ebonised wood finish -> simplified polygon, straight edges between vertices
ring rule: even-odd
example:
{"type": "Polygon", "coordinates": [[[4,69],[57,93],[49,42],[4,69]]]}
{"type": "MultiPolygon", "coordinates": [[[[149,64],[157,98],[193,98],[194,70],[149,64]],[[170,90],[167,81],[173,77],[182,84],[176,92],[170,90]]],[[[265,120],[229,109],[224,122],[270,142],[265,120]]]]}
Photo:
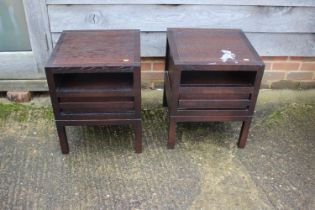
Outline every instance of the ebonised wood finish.
{"type": "Polygon", "coordinates": [[[132,124],[135,131],[135,149],[136,153],[141,153],[142,149],[141,136],[141,95],[140,60],[140,30],[98,30],[96,31],[64,31],[61,36],[45,68],[55,119],[57,130],[59,136],[61,149],[63,154],[69,153],[69,148],[65,130],[65,126],[95,125],[116,124],[132,124]]]}
{"type": "Polygon", "coordinates": [[[167,30],[166,68],[164,88],[163,105],[168,107],[169,113],[169,123],[168,148],[174,148],[176,136],[176,122],[182,122],[197,121],[201,122],[208,121],[243,121],[238,144],[239,148],[244,148],[246,143],[249,130],[264,70],[264,64],[242,31],[237,29],[203,29],[173,28],[167,30]]]}

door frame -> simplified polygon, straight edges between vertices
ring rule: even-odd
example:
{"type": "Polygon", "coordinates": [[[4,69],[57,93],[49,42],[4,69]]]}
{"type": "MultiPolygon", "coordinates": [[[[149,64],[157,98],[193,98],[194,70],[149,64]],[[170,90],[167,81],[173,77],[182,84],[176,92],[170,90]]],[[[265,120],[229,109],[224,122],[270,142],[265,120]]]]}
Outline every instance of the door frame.
{"type": "MultiPolygon", "coordinates": [[[[32,51],[0,52],[0,80],[32,80],[45,79],[44,68],[46,62],[52,50],[52,44],[49,23],[48,15],[47,11],[46,0],[23,0],[23,4],[25,12],[25,16],[29,35],[31,47],[32,51]]],[[[3,89],[0,84],[0,91],[4,90],[3,89]]]]}

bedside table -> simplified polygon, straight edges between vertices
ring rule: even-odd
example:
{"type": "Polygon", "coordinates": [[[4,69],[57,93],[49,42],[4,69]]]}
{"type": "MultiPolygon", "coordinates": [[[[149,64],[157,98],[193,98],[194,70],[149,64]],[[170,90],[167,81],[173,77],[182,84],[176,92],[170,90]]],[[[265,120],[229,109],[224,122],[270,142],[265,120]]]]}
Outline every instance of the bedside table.
{"type": "Polygon", "coordinates": [[[241,148],[245,147],[250,126],[264,70],[264,64],[242,31],[235,29],[177,29],[167,29],[167,39],[166,66],[164,90],[163,105],[168,107],[169,111],[169,123],[168,148],[174,148],[176,136],[176,122],[231,121],[242,121],[242,125],[238,145],[241,148]]]}
{"type": "Polygon", "coordinates": [[[65,126],[97,125],[114,124],[132,124],[135,131],[135,149],[136,153],[141,153],[142,149],[141,136],[141,89],[140,66],[140,30],[101,30],[99,31],[64,31],[61,35],[59,40],[45,68],[58,134],[60,141],[61,150],[63,154],[69,153],[69,148],[65,130],[65,126]]]}

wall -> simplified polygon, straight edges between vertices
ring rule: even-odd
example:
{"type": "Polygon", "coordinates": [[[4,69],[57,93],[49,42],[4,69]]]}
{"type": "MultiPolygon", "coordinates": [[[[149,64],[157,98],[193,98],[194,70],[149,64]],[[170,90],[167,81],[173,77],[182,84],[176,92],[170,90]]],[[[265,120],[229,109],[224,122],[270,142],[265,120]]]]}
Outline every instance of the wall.
{"type": "MultiPolygon", "coordinates": [[[[262,58],[264,61],[266,66],[261,88],[268,88],[279,89],[283,88],[298,89],[303,88],[301,89],[315,88],[315,57],[308,57],[286,56],[263,56],[262,58]]],[[[141,65],[142,74],[143,86],[151,88],[163,88],[163,76],[165,61],[163,58],[143,58],[141,65]]]]}
{"type": "Polygon", "coordinates": [[[176,0],[169,1],[159,0],[89,0],[47,0],[47,8],[50,24],[53,45],[55,44],[63,30],[93,29],[125,29],[132,28],[141,29],[141,56],[146,57],[165,56],[165,41],[166,37],[165,32],[168,27],[192,27],[215,28],[241,28],[246,34],[260,55],[265,56],[315,56],[315,1],[303,0],[267,0],[255,1],[241,0],[236,2],[228,0],[215,1],[211,0],[184,0],[180,1],[176,0]]]}
{"type": "Polygon", "coordinates": [[[62,30],[91,29],[132,28],[140,28],[142,32],[141,37],[141,53],[143,57],[142,62],[142,78],[144,85],[152,88],[161,87],[163,82],[164,59],[155,57],[165,56],[165,31],[167,27],[192,27],[241,28],[267,64],[262,87],[267,88],[274,88],[287,87],[294,88],[314,86],[314,58],[305,58],[300,56],[315,56],[315,1],[273,0],[253,1],[243,0],[237,2],[226,0],[221,1],[201,0],[164,1],[160,0],[138,0],[130,1],[126,0],[106,1],[95,0],[91,1],[83,0],[47,0],[53,44],[55,44],[62,30]]]}
{"type": "MultiPolygon", "coordinates": [[[[136,28],[141,29],[141,49],[143,71],[141,76],[148,87],[161,86],[163,62],[165,54],[166,27],[193,27],[216,28],[241,28],[245,33],[259,54],[264,57],[267,65],[263,86],[269,88],[288,87],[292,88],[301,87],[311,87],[314,82],[315,33],[315,0],[220,0],[98,0],[45,0],[37,11],[41,16],[33,15],[32,8],[36,8],[36,0],[24,0],[29,26],[33,31],[30,37],[37,64],[39,73],[38,77],[24,71],[23,74],[11,74],[5,70],[4,74],[0,74],[0,91],[13,89],[30,90],[47,90],[47,84],[43,77],[43,62],[55,44],[63,30],[136,28]],[[45,26],[43,30],[40,26],[45,26]]],[[[6,68],[11,70],[7,64],[6,68]]]]}

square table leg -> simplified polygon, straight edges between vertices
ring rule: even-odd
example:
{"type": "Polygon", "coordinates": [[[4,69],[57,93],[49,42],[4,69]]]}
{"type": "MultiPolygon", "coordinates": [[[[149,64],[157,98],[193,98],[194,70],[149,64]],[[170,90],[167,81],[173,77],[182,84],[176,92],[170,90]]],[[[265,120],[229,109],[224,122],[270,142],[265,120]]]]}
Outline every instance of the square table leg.
{"type": "Polygon", "coordinates": [[[170,117],[169,126],[168,137],[168,141],[167,145],[168,149],[174,149],[175,145],[176,135],[176,130],[177,124],[175,123],[177,123],[175,119],[170,117]]]}
{"type": "Polygon", "coordinates": [[[65,126],[63,126],[56,124],[58,125],[56,125],[59,138],[61,150],[63,154],[68,154],[69,152],[69,147],[66,134],[65,126]]]}
{"type": "Polygon", "coordinates": [[[133,123],[135,134],[135,152],[137,153],[141,153],[142,151],[142,127],[141,120],[137,121],[133,123]]]}
{"type": "Polygon", "coordinates": [[[244,148],[246,144],[248,135],[251,122],[251,119],[245,121],[243,121],[240,133],[238,145],[239,148],[244,148]]]}

